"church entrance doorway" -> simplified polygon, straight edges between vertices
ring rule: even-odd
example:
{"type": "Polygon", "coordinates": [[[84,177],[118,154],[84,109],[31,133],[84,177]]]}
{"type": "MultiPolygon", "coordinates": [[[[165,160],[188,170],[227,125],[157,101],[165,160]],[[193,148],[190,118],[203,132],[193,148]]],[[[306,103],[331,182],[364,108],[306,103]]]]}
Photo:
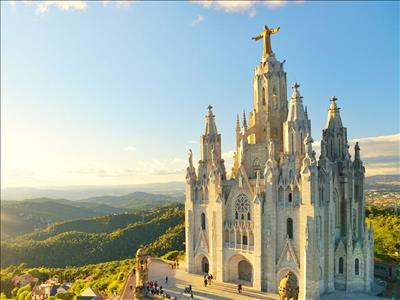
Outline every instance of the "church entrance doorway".
{"type": "Polygon", "coordinates": [[[209,262],[207,258],[207,257],[204,256],[202,259],[201,264],[201,268],[203,273],[207,273],[208,275],[209,271],[209,262]]]}
{"type": "Polygon", "coordinates": [[[243,260],[239,262],[238,267],[238,279],[242,281],[252,282],[252,267],[248,261],[247,260],[243,260]]]}
{"type": "Polygon", "coordinates": [[[253,286],[253,269],[252,265],[249,260],[242,255],[236,254],[231,257],[227,262],[225,266],[225,274],[227,275],[226,280],[233,283],[239,283],[244,285],[253,286]]]}

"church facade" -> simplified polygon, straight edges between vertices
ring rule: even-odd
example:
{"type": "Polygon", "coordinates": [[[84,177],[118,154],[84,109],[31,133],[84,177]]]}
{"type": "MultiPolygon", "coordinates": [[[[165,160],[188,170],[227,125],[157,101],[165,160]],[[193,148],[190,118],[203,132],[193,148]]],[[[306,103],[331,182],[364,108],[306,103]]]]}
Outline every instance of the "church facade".
{"type": "Polygon", "coordinates": [[[299,288],[299,299],[318,299],[321,294],[335,290],[356,291],[370,291],[373,280],[373,229],[365,224],[364,170],[358,142],[351,155],[347,138],[347,131],[342,122],[336,97],[330,99],[326,127],[322,132],[320,154],[317,159],[311,135],[311,122],[297,83],[293,85],[289,101],[287,97],[287,84],[284,62],[278,61],[271,49],[270,35],[280,30],[265,28],[264,32],[254,39],[263,39],[264,45],[262,60],[256,67],[253,82],[253,108],[248,117],[243,113],[242,120],[236,119],[236,149],[233,159],[233,167],[228,177],[221,153],[221,136],[218,132],[215,118],[210,105],[205,117],[205,128],[200,140],[200,160],[195,168],[190,150],[186,179],[185,219],[186,227],[186,253],[187,271],[191,273],[211,273],[217,281],[239,283],[251,286],[260,291],[277,293],[282,278],[289,272],[293,275],[299,288]]]}

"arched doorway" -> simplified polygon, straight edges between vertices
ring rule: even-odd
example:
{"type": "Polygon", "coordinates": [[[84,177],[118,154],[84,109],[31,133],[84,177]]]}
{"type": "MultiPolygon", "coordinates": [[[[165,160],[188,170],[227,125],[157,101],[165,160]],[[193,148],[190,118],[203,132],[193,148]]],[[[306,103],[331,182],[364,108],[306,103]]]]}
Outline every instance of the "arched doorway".
{"type": "Polygon", "coordinates": [[[202,273],[207,273],[208,275],[209,271],[209,262],[207,258],[207,257],[204,256],[201,261],[201,269],[202,273]]]}
{"type": "Polygon", "coordinates": [[[253,284],[253,268],[251,262],[246,258],[243,255],[237,254],[229,258],[225,266],[225,272],[226,276],[224,280],[234,283],[240,283],[245,285],[252,286],[253,284]]]}
{"type": "Polygon", "coordinates": [[[247,260],[243,260],[239,262],[238,267],[238,279],[242,281],[251,282],[252,282],[252,267],[250,263],[247,260]]]}

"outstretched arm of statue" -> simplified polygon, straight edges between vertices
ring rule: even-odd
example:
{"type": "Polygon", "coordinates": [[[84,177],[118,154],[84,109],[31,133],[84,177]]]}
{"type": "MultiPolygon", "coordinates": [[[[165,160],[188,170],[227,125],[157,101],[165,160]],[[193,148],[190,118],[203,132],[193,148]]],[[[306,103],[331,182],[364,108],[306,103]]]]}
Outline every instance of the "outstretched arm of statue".
{"type": "Polygon", "coordinates": [[[277,33],[280,29],[280,27],[278,27],[276,28],[270,29],[270,32],[273,33],[277,33]]]}
{"type": "Polygon", "coordinates": [[[263,37],[263,35],[261,34],[255,37],[252,37],[252,39],[257,41],[258,40],[262,39],[263,37]]]}

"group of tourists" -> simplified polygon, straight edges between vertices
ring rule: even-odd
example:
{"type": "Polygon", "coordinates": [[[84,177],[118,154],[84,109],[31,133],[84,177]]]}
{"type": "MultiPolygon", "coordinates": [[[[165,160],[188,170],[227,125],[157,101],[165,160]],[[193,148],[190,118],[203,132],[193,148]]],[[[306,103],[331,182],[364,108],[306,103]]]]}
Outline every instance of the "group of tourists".
{"type": "Polygon", "coordinates": [[[207,285],[211,285],[211,282],[213,278],[213,275],[211,274],[205,274],[204,277],[204,286],[207,287],[207,285]]]}
{"type": "Polygon", "coordinates": [[[176,262],[169,263],[170,268],[173,269],[179,269],[179,261],[174,261],[176,262]]]}
{"type": "Polygon", "coordinates": [[[150,296],[157,295],[164,295],[165,293],[163,289],[163,287],[158,285],[157,281],[153,282],[154,281],[148,281],[146,284],[146,288],[147,294],[152,295],[150,296]]]}

